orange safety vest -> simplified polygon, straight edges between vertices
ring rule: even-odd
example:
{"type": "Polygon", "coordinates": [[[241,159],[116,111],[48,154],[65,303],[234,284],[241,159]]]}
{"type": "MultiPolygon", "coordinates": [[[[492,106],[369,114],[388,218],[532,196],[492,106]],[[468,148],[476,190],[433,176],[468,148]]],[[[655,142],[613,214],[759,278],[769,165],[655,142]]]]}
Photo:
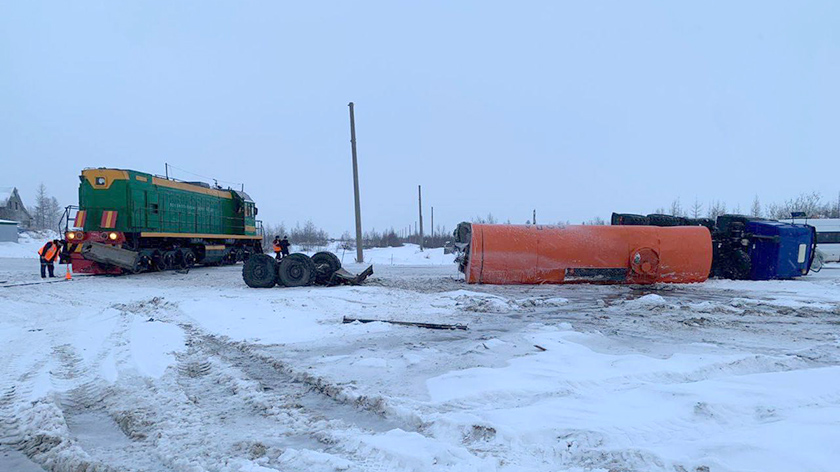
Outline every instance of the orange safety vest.
{"type": "Polygon", "coordinates": [[[48,262],[53,262],[58,254],[59,250],[58,246],[51,242],[47,242],[37,253],[42,257],[48,262]]]}
{"type": "Polygon", "coordinates": [[[281,252],[282,250],[281,246],[278,244],[274,244],[273,247],[274,252],[277,253],[281,252]]]}

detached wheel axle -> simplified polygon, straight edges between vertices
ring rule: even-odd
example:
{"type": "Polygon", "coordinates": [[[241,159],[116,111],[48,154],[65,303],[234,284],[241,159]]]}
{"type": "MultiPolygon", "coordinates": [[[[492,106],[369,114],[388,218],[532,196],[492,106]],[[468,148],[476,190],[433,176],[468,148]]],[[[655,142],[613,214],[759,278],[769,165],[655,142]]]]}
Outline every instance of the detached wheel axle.
{"type": "Polygon", "coordinates": [[[315,281],[316,275],[316,268],[311,258],[301,253],[296,253],[283,257],[280,261],[277,270],[278,280],[280,284],[289,287],[296,287],[312,285],[315,281]]]}
{"type": "Polygon", "coordinates": [[[275,286],[277,282],[277,262],[270,256],[263,254],[258,254],[250,257],[244,264],[242,273],[243,279],[248,286],[254,288],[269,288],[275,286]]]}

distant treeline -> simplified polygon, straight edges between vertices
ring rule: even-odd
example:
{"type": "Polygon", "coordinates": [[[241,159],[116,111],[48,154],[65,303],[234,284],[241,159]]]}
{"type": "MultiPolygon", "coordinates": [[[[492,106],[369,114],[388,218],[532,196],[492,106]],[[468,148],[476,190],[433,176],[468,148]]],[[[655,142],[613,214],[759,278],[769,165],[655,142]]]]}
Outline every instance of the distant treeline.
{"type": "Polygon", "coordinates": [[[790,218],[792,212],[802,212],[809,218],[840,218],[840,192],[835,200],[824,200],[819,192],[801,193],[795,198],[786,200],[781,203],[771,203],[764,207],[757,195],[748,209],[742,209],[739,204],[729,208],[726,203],[718,200],[714,200],[705,205],[696,199],[693,204],[686,208],[681,203],[679,198],[675,199],[669,207],[660,207],[654,210],[654,213],[662,213],[677,216],[696,218],[704,217],[713,219],[723,214],[737,214],[774,219],[783,219],[790,218]]]}
{"type": "MultiPolygon", "coordinates": [[[[803,212],[810,218],[840,218],[840,193],[835,201],[824,201],[818,192],[804,193],[780,203],[771,203],[764,208],[757,195],[748,209],[742,209],[739,204],[730,208],[724,201],[714,200],[705,204],[696,199],[690,206],[685,207],[679,198],[673,200],[669,206],[654,208],[653,213],[695,218],[714,218],[723,214],[745,214],[751,216],[778,219],[790,218],[791,212],[803,212]]],[[[299,222],[293,227],[287,228],[284,223],[264,226],[265,234],[264,247],[269,248],[274,236],[287,236],[292,244],[304,250],[312,250],[325,247],[331,242],[339,241],[348,249],[355,248],[355,236],[346,230],[338,239],[330,238],[329,234],[308,220],[302,227],[299,222]]],[[[363,232],[363,248],[388,247],[399,247],[407,243],[420,244],[420,237],[417,231],[407,228],[399,230],[392,228],[382,231],[373,229],[363,232]]],[[[452,235],[446,227],[437,226],[432,234],[425,234],[422,240],[424,247],[432,248],[442,247],[452,240],[452,235]]],[[[475,216],[470,220],[474,223],[496,224],[500,222],[491,214],[484,216],[475,216]]],[[[597,216],[580,223],[586,225],[604,225],[609,223],[607,219],[597,216]]],[[[547,224],[569,225],[573,223],[567,220],[547,224]]],[[[532,224],[531,219],[526,219],[523,224],[532,224]]],[[[511,220],[505,220],[505,224],[512,224],[511,220]]],[[[38,201],[47,202],[42,196],[38,201]]]]}
{"type": "MultiPolygon", "coordinates": [[[[331,242],[339,241],[348,249],[355,248],[356,241],[354,236],[347,230],[337,239],[331,238],[326,231],[316,226],[314,222],[308,220],[302,227],[299,222],[295,227],[287,228],[285,223],[264,225],[264,233],[263,248],[269,248],[275,236],[283,237],[287,236],[291,244],[302,250],[308,251],[326,247],[331,242]]],[[[401,233],[392,228],[384,231],[373,229],[363,232],[363,248],[386,247],[400,247],[407,243],[420,244],[419,234],[412,234],[405,230],[401,233]]],[[[446,227],[438,227],[433,235],[424,235],[423,242],[425,247],[432,248],[443,247],[452,237],[446,227]]]]}
{"type": "MultiPolygon", "coordinates": [[[[709,218],[714,219],[723,214],[736,214],[773,219],[789,219],[792,212],[802,212],[809,218],[840,218],[840,192],[835,200],[824,200],[819,192],[801,193],[795,198],[786,200],[781,203],[771,203],[764,207],[757,195],[748,209],[742,209],[740,205],[728,206],[726,202],[718,200],[713,200],[705,204],[696,199],[690,206],[685,207],[679,198],[673,200],[669,206],[656,208],[650,213],[663,214],[694,218],[709,218]]],[[[491,213],[485,217],[475,216],[471,222],[478,223],[494,224],[499,222],[491,213]]],[[[603,225],[610,223],[599,215],[591,219],[579,223],[585,225],[603,225]]],[[[567,220],[556,222],[539,222],[545,224],[569,225],[574,223],[567,220]]],[[[628,212],[622,208],[617,208],[618,213],[628,212]]],[[[532,220],[526,219],[523,224],[532,224],[532,220]]],[[[506,220],[505,224],[511,224],[511,220],[506,220]]]]}

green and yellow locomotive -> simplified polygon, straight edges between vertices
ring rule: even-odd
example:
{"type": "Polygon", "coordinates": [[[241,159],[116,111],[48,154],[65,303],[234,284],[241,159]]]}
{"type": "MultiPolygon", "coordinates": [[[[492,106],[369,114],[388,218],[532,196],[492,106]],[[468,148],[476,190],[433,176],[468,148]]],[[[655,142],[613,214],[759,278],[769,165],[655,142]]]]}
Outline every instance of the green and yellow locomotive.
{"type": "Polygon", "coordinates": [[[214,188],[204,182],[184,182],[130,170],[98,168],[83,170],[80,177],[79,202],[72,229],[68,211],[65,237],[73,271],[91,274],[114,274],[189,267],[195,264],[231,264],[247,259],[251,254],[262,253],[261,238],[256,205],[245,192],[230,189],[214,188]]]}

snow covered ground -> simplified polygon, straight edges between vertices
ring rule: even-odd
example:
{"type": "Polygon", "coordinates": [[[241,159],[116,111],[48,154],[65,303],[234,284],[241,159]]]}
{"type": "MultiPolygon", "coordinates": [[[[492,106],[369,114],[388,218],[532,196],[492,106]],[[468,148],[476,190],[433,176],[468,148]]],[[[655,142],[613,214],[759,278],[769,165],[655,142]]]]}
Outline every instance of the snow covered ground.
{"type": "Polygon", "coordinates": [[[410,247],[365,253],[375,264],[375,276],[363,287],[248,289],[241,280],[241,266],[193,269],[187,274],[157,273],[123,277],[82,277],[41,284],[36,260],[0,256],[0,361],[2,365],[0,408],[0,471],[391,471],[835,471],[840,460],[840,264],[796,281],[752,282],[712,281],[704,284],[645,287],[611,286],[466,286],[444,255],[419,255],[410,247]],[[438,331],[380,323],[342,323],[343,317],[466,324],[469,330],[438,331]]]}
{"type": "MultiPolygon", "coordinates": [[[[406,244],[401,247],[371,248],[364,251],[365,263],[379,265],[453,265],[455,254],[444,254],[444,248],[434,248],[421,251],[417,244],[406,244]]],[[[355,249],[343,249],[341,243],[337,242],[318,250],[326,250],[337,254],[344,264],[354,262],[356,256],[355,249]]],[[[293,245],[292,251],[297,250],[293,245]]],[[[309,251],[313,253],[317,251],[309,251]]]]}

